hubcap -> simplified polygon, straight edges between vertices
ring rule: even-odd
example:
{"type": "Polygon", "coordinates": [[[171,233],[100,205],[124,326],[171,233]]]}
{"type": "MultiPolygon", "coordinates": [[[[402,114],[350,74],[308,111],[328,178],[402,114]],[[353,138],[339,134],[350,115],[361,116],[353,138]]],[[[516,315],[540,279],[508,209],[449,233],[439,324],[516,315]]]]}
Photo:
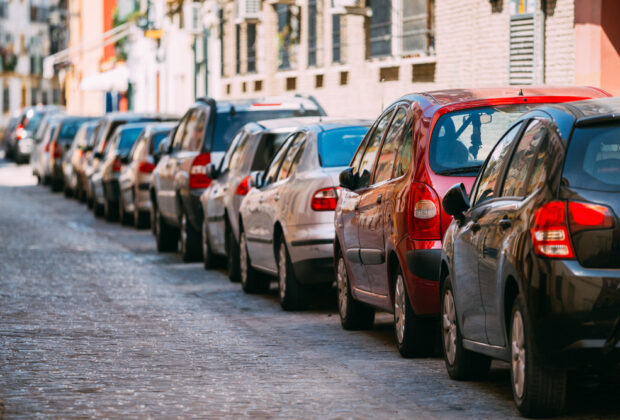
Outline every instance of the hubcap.
{"type": "Polygon", "coordinates": [[[513,387],[516,396],[520,399],[522,398],[524,391],[525,375],[526,361],[525,356],[524,329],[522,316],[519,310],[514,313],[511,332],[512,370],[513,387]]]}
{"type": "Polygon", "coordinates": [[[247,252],[245,234],[243,231],[240,236],[240,269],[241,281],[244,286],[247,284],[247,271],[248,269],[247,252]]]}
{"type": "Polygon", "coordinates": [[[395,294],[394,306],[395,328],[396,332],[397,340],[399,344],[403,342],[404,338],[405,330],[405,303],[406,295],[404,286],[404,282],[402,274],[399,274],[396,281],[395,294]]]}
{"type": "Polygon", "coordinates": [[[348,278],[345,264],[344,260],[341,256],[338,261],[337,279],[338,293],[339,312],[342,319],[346,318],[347,309],[348,303],[348,278]]]}
{"type": "Polygon", "coordinates": [[[286,293],[286,251],[284,242],[282,242],[280,246],[278,262],[279,291],[280,299],[284,300],[286,293]]]}
{"type": "Polygon", "coordinates": [[[456,343],[457,337],[456,330],[457,326],[456,323],[456,316],[453,298],[451,291],[447,290],[444,296],[442,319],[443,339],[445,354],[450,365],[453,365],[456,357],[456,343]]]}

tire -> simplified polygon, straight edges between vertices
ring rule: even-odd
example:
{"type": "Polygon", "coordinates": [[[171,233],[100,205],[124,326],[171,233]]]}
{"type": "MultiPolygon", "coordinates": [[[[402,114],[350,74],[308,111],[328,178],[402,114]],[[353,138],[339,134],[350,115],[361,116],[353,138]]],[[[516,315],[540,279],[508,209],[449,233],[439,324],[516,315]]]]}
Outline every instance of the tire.
{"type": "Polygon", "coordinates": [[[443,283],[441,294],[441,328],[442,346],[445,365],[449,375],[452,379],[461,380],[479,379],[487,375],[489,371],[492,359],[487,356],[467,350],[463,347],[462,342],[463,338],[460,331],[450,277],[448,275],[443,283]]]}
{"type": "Polygon", "coordinates": [[[63,184],[61,180],[56,179],[52,178],[51,181],[51,190],[54,192],[58,192],[62,191],[63,187],[63,184]]]}
{"type": "Polygon", "coordinates": [[[180,228],[180,235],[179,235],[181,255],[184,262],[189,262],[200,261],[202,257],[201,233],[194,229],[189,221],[185,212],[181,213],[180,228]]]}
{"type": "Polygon", "coordinates": [[[210,246],[209,241],[209,237],[207,229],[207,222],[205,217],[202,226],[202,246],[203,264],[205,270],[210,270],[218,267],[217,257],[213,252],[210,246]]]}
{"type": "Polygon", "coordinates": [[[63,190],[64,196],[67,198],[69,198],[73,196],[73,192],[71,188],[65,183],[63,190]]]}
{"type": "Polygon", "coordinates": [[[252,294],[264,293],[268,291],[269,287],[269,280],[260,275],[251,265],[251,261],[247,249],[247,244],[245,234],[246,233],[242,230],[240,234],[240,277],[242,289],[245,293],[252,294]]]}
{"type": "Polygon", "coordinates": [[[240,271],[240,247],[229,224],[228,223],[226,231],[226,237],[227,259],[228,275],[231,282],[241,282],[240,271]]]}
{"type": "Polygon", "coordinates": [[[152,205],[149,214],[151,231],[153,235],[156,235],[156,225],[157,221],[156,219],[156,215],[157,209],[156,204],[153,200],[152,205]]]}
{"type": "Polygon", "coordinates": [[[154,213],[155,221],[154,226],[157,250],[160,252],[173,252],[177,250],[178,242],[178,232],[164,221],[158,209],[155,207],[154,213]]]}
{"type": "Polygon", "coordinates": [[[125,204],[123,196],[121,191],[118,205],[119,209],[119,218],[122,225],[127,225],[125,226],[132,225],[133,223],[133,217],[132,213],[130,213],[126,212],[125,208],[125,204]]]}
{"type": "Polygon", "coordinates": [[[307,293],[306,288],[297,281],[287,248],[284,237],[281,237],[278,244],[277,262],[278,264],[278,283],[280,304],[283,309],[289,311],[303,309],[307,306],[307,293]]]}
{"type": "Polygon", "coordinates": [[[338,297],[338,306],[341,324],[345,330],[364,330],[372,328],[374,324],[375,314],[375,309],[354,299],[351,292],[351,286],[349,280],[345,261],[341,251],[339,250],[336,263],[336,278],[338,297]]]}
{"type": "Polygon", "coordinates": [[[111,222],[118,220],[118,216],[119,206],[118,202],[111,202],[106,198],[104,198],[104,214],[106,221],[111,222]]]}
{"type": "Polygon", "coordinates": [[[133,216],[134,227],[140,230],[149,228],[150,224],[151,217],[150,213],[140,211],[135,204],[133,216]]]}
{"type": "Polygon", "coordinates": [[[534,353],[533,338],[527,316],[526,306],[520,294],[515,300],[512,309],[509,336],[510,334],[511,360],[511,385],[516,406],[522,415],[528,417],[549,417],[561,414],[566,404],[566,387],[567,380],[566,371],[547,368],[540,363],[534,353]]]}

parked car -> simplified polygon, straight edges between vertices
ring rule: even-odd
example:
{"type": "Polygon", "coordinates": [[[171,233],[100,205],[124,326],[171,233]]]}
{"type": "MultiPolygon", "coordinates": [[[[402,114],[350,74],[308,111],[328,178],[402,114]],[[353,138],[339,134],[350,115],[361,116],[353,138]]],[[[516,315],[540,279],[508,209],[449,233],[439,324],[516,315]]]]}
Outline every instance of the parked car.
{"type": "Polygon", "coordinates": [[[87,124],[94,124],[92,131],[89,131],[86,136],[84,142],[84,152],[81,158],[76,163],[75,170],[77,177],[79,196],[80,201],[84,202],[88,202],[89,192],[89,181],[87,171],[90,167],[88,162],[91,162],[97,137],[98,131],[100,127],[100,121],[97,120],[87,124]]]}
{"type": "Polygon", "coordinates": [[[51,113],[47,114],[34,135],[34,146],[31,153],[30,164],[34,176],[36,176],[39,183],[45,185],[49,185],[51,181],[50,148],[51,142],[55,135],[61,119],[64,114],[60,112],[56,113],[51,113]]]}
{"type": "Polygon", "coordinates": [[[149,225],[151,204],[149,192],[150,188],[151,175],[158,158],[158,150],[160,145],[169,135],[176,123],[153,123],[146,126],[132,147],[124,164],[119,180],[120,188],[120,200],[119,205],[120,219],[123,224],[129,224],[132,220],[136,228],[143,228],[149,225]]]}
{"type": "Polygon", "coordinates": [[[46,114],[62,111],[64,108],[50,105],[46,106],[38,105],[25,108],[18,117],[17,124],[5,147],[8,157],[13,159],[18,163],[28,163],[34,144],[33,136],[41,123],[46,114]]]}
{"type": "Polygon", "coordinates": [[[91,182],[93,190],[94,210],[95,215],[99,216],[103,215],[107,221],[117,220],[119,213],[119,207],[120,193],[119,180],[122,167],[122,161],[126,159],[133,145],[140,134],[148,124],[150,122],[127,123],[116,128],[110,140],[108,141],[101,158],[101,163],[98,168],[91,177],[91,182]]]}
{"type": "Polygon", "coordinates": [[[81,125],[94,119],[93,117],[77,116],[64,116],[59,119],[59,125],[51,142],[49,148],[51,181],[52,191],[61,191],[64,187],[64,181],[63,158],[68,152],[81,125]]]}
{"type": "Polygon", "coordinates": [[[259,276],[258,271],[278,277],[280,304],[286,311],[303,308],[306,302],[308,285],[325,283],[332,284],[334,279],[333,272],[334,212],[338,198],[338,174],[346,167],[369,128],[371,121],[359,120],[329,120],[301,127],[292,133],[257,180],[256,187],[250,190],[240,207],[240,231],[239,250],[241,283],[243,290],[250,293],[263,292],[269,287],[269,277],[259,276]]]}
{"type": "Polygon", "coordinates": [[[154,227],[158,251],[175,251],[180,241],[182,256],[185,261],[198,260],[202,257],[202,229],[203,217],[200,197],[211,181],[206,172],[206,166],[210,163],[218,164],[228,146],[235,135],[242,126],[249,122],[268,119],[325,115],[324,111],[316,101],[309,97],[296,96],[283,98],[275,97],[255,100],[217,101],[211,98],[199,98],[187,112],[180,122],[176,129],[168,151],[162,158],[154,170],[151,186],[151,197],[154,227]]]}
{"type": "Polygon", "coordinates": [[[337,235],[334,251],[337,269],[339,314],[344,329],[365,329],[373,326],[375,307],[394,313],[394,334],[398,349],[404,357],[428,355],[433,349],[439,310],[439,266],[443,234],[452,218],[441,210],[441,200],[448,188],[456,182],[462,182],[469,189],[489,152],[506,129],[525,112],[543,103],[563,102],[586,98],[607,96],[605,92],[591,88],[527,88],[512,87],[500,89],[453,90],[428,92],[405,96],[388,107],[377,120],[354,157],[349,168],[340,175],[340,184],[343,188],[335,219],[337,235]]]}
{"type": "Polygon", "coordinates": [[[207,173],[212,179],[211,184],[200,197],[204,216],[202,229],[203,251],[203,260],[205,269],[214,268],[222,257],[226,257],[230,281],[240,281],[239,246],[239,208],[243,199],[249,190],[252,177],[257,173],[264,170],[286,138],[299,126],[319,122],[321,117],[304,117],[302,118],[287,118],[254,122],[248,123],[240,130],[232,141],[218,168],[213,164],[208,164],[207,173]]]}
{"type": "Polygon", "coordinates": [[[620,98],[608,98],[549,106],[531,112],[520,118],[500,140],[483,166],[468,198],[464,185],[456,185],[447,192],[443,204],[445,211],[455,218],[446,232],[441,270],[443,338],[446,367],[451,377],[461,379],[484,374],[489,368],[491,357],[511,362],[511,382],[515,403],[522,414],[528,416],[548,416],[560,413],[566,402],[566,369],[606,361],[617,364],[620,354],[620,184],[620,98]]]}
{"type": "Polygon", "coordinates": [[[104,156],[104,152],[111,137],[118,126],[128,123],[151,122],[176,121],[177,117],[169,115],[159,114],[147,114],[128,112],[114,112],[107,114],[100,119],[96,128],[96,137],[92,146],[92,150],[87,154],[87,159],[84,165],[84,176],[86,179],[86,188],[87,202],[90,208],[94,206],[94,202],[92,175],[98,170],[104,156]]]}
{"type": "Polygon", "coordinates": [[[11,117],[7,125],[4,129],[2,137],[2,146],[5,150],[5,157],[8,158],[8,146],[11,136],[13,135],[18,123],[18,115],[14,115],[16,116],[11,117]]]}
{"type": "Polygon", "coordinates": [[[75,135],[70,148],[64,155],[62,164],[64,180],[63,182],[65,195],[70,196],[74,195],[77,199],[82,199],[83,195],[83,188],[80,179],[80,169],[83,163],[87,149],[89,140],[92,136],[95,128],[97,124],[97,120],[91,120],[82,124],[75,135]]]}

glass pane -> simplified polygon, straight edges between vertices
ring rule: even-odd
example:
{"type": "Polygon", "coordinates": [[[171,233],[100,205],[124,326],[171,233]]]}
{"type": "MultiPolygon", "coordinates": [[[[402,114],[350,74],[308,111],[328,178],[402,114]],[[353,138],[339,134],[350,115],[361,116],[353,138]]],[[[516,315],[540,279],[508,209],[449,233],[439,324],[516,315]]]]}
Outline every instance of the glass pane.
{"type": "Polygon", "coordinates": [[[359,168],[356,172],[358,179],[358,188],[362,188],[368,186],[371,178],[372,170],[379,147],[384,133],[390,120],[393,111],[391,110],[381,118],[375,128],[369,140],[368,145],[361,160],[359,168]]]}
{"type": "Polygon", "coordinates": [[[271,159],[284,142],[287,137],[290,133],[268,133],[262,136],[260,143],[255,153],[254,159],[251,170],[253,171],[260,170],[264,170],[271,159]]]}
{"type": "Polygon", "coordinates": [[[529,178],[529,169],[540,145],[546,138],[547,131],[540,121],[535,120],[531,122],[521,139],[511,159],[508,169],[503,188],[502,196],[511,197],[517,197],[522,196],[525,192],[525,186],[529,178]]]}
{"type": "Polygon", "coordinates": [[[305,143],[306,136],[304,133],[300,133],[295,139],[292,144],[288,150],[285,158],[283,162],[277,178],[278,182],[279,181],[287,178],[290,174],[293,163],[301,151],[303,146],[305,143]]]}
{"type": "Polygon", "coordinates": [[[319,135],[318,144],[319,159],[322,167],[331,167],[346,166],[350,163],[352,158],[360,143],[368,131],[368,127],[349,127],[324,131],[319,135]]]}
{"type": "Polygon", "coordinates": [[[406,119],[407,113],[404,109],[400,108],[396,112],[385,139],[381,150],[376,169],[374,183],[378,183],[387,180],[391,178],[395,158],[402,135],[402,129],[406,119]]]}

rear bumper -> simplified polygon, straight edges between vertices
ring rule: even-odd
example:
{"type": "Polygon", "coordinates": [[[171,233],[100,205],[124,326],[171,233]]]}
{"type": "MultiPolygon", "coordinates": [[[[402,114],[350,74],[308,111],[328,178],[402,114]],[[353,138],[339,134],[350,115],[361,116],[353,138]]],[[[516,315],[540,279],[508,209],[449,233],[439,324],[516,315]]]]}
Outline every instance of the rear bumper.
{"type": "Polygon", "coordinates": [[[406,238],[400,242],[397,250],[401,261],[405,260],[407,268],[404,273],[410,302],[415,313],[419,315],[435,315],[439,313],[439,276],[441,257],[441,241],[422,241],[406,238]]]}
{"type": "Polygon", "coordinates": [[[331,284],[334,280],[334,267],[333,258],[308,259],[299,261],[293,264],[293,268],[298,282],[302,284],[331,284]]]}

